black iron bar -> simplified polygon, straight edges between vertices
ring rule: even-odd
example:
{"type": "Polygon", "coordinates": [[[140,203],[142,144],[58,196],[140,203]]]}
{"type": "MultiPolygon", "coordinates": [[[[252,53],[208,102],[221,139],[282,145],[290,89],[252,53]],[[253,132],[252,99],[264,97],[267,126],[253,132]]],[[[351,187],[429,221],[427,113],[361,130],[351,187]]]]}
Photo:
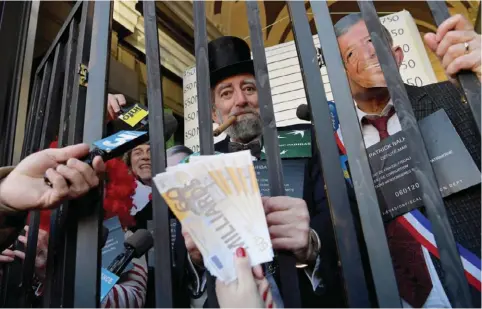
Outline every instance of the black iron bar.
{"type": "Polygon", "coordinates": [[[76,3],[71,10],[64,23],[55,38],[51,44],[44,57],[37,68],[36,73],[34,74],[38,74],[43,68],[47,60],[51,55],[54,51],[55,48],[61,39],[68,30],[68,26],[79,11],[79,9],[83,6],[84,2],[84,1],[80,0],[76,2],[76,3]]]}
{"type": "Polygon", "coordinates": [[[31,140],[26,155],[29,155],[39,150],[41,133],[44,119],[46,102],[50,80],[52,68],[52,61],[46,62],[45,69],[42,75],[42,80],[40,86],[40,92],[37,104],[35,107],[34,116],[34,124],[31,129],[32,131],[31,140]]]}
{"type": "MultiPolygon", "coordinates": [[[[463,71],[459,73],[458,72],[457,77],[459,82],[462,87],[476,123],[480,134],[481,126],[481,84],[479,80],[475,74],[470,71],[463,71]]],[[[439,27],[444,21],[450,17],[450,14],[447,7],[445,1],[426,1],[431,10],[434,20],[439,27]]],[[[480,6],[479,11],[478,17],[480,20],[480,6]]]]}
{"type": "MultiPolygon", "coordinates": [[[[365,147],[351,93],[350,87],[346,76],[339,72],[345,72],[327,3],[319,1],[311,1],[311,5],[318,32],[321,47],[331,85],[337,85],[332,89],[340,122],[356,196],[363,234],[367,248],[370,265],[379,307],[392,308],[401,306],[399,294],[388,245],[384,237],[385,230],[373,182],[372,175],[365,147]]],[[[351,246],[341,239],[353,239],[354,235],[347,237],[341,236],[338,240],[338,245],[345,282],[348,302],[350,307],[368,307],[365,293],[360,293],[357,289],[359,283],[355,274],[362,269],[351,261],[353,254],[351,246]]],[[[333,214],[334,220],[347,217],[333,214]]],[[[302,36],[298,36],[299,40],[312,41],[302,36]]],[[[326,106],[326,99],[319,105],[326,106]]],[[[347,233],[346,228],[337,232],[347,233]]],[[[306,28],[309,22],[305,17],[306,28]]],[[[334,209],[338,205],[333,203],[334,209]]],[[[336,222],[334,227],[339,226],[336,222]]]]}
{"type": "Polygon", "coordinates": [[[196,71],[198,109],[199,113],[199,126],[200,146],[201,154],[205,155],[214,154],[214,141],[213,141],[211,108],[212,104],[210,78],[208,59],[207,36],[206,27],[205,4],[203,1],[194,1],[195,45],[196,71]]]}
{"type": "MultiPolygon", "coordinates": [[[[149,128],[151,152],[152,176],[165,172],[166,161],[165,154],[164,126],[163,122],[164,116],[162,80],[161,68],[156,10],[156,3],[152,1],[144,1],[143,6],[145,37],[145,48],[147,72],[147,88],[149,116],[149,128]]],[[[155,283],[155,302],[157,308],[168,308],[173,307],[173,293],[171,259],[171,247],[169,217],[169,209],[166,203],[155,186],[152,186],[153,197],[154,243],[155,283]]]]}
{"type": "Polygon", "coordinates": [[[29,147],[32,137],[32,130],[35,119],[35,112],[38,101],[40,90],[41,79],[38,75],[34,75],[34,81],[33,88],[30,100],[27,116],[27,120],[21,156],[22,160],[27,155],[29,147]]]}
{"type": "Polygon", "coordinates": [[[17,90],[20,83],[23,59],[20,54],[23,54],[25,39],[22,35],[27,27],[28,18],[30,7],[30,3],[26,2],[8,2],[3,5],[3,13],[0,19],[0,39],[4,45],[10,48],[2,50],[2,57],[0,60],[0,81],[3,86],[0,90],[0,129],[2,133],[2,139],[0,139],[0,162],[1,166],[11,165],[10,152],[14,145],[14,141],[9,139],[14,138],[15,129],[16,113],[18,105],[18,94],[17,90]]]}
{"type": "MultiPolygon", "coordinates": [[[[263,37],[259,15],[259,7],[256,1],[246,1],[251,44],[253,57],[256,81],[258,92],[258,100],[263,127],[263,142],[266,152],[268,171],[268,178],[271,196],[284,196],[285,192],[284,179],[279,147],[278,135],[274,113],[272,98],[263,37]]],[[[277,259],[279,264],[279,268],[281,287],[284,305],[289,308],[296,308],[301,306],[298,278],[295,258],[290,252],[278,252],[277,259]]]]}
{"type": "MultiPolygon", "coordinates": [[[[63,44],[59,43],[55,50],[51,74],[46,103],[45,114],[40,141],[40,150],[47,148],[51,139],[55,138],[54,133],[57,128],[59,115],[58,98],[60,83],[63,73],[63,44]]],[[[31,289],[33,277],[35,269],[35,261],[37,253],[37,245],[40,220],[40,211],[32,211],[30,215],[28,236],[25,259],[23,266],[23,273],[22,290],[21,307],[30,306],[32,300],[31,298],[33,294],[31,289]]]]}
{"type": "Polygon", "coordinates": [[[388,38],[384,35],[380,21],[372,1],[357,1],[368,29],[387,84],[388,89],[403,130],[409,137],[407,143],[412,160],[415,164],[414,172],[422,190],[422,199],[433,228],[435,239],[439,250],[441,263],[446,275],[446,291],[453,307],[471,307],[471,298],[460,258],[442,198],[417,122],[397,66],[389,45],[388,38]]]}
{"type": "MultiPolygon", "coordinates": [[[[64,147],[67,143],[70,107],[72,96],[72,91],[75,72],[75,65],[77,49],[78,27],[78,21],[74,18],[71,22],[69,27],[68,40],[66,45],[65,70],[63,85],[63,92],[61,104],[58,137],[58,147],[64,147]]],[[[61,228],[57,220],[66,208],[63,204],[60,209],[54,210],[51,215],[47,263],[46,272],[46,279],[43,296],[43,301],[44,307],[54,307],[54,299],[53,295],[58,295],[58,293],[54,293],[56,274],[59,269],[60,252],[64,252],[59,247],[63,236],[58,233],[61,228]]]]}
{"type": "MultiPolygon", "coordinates": [[[[74,280],[76,272],[77,238],[77,215],[76,210],[85,205],[82,200],[75,200],[64,203],[58,210],[57,217],[51,219],[51,222],[56,222],[59,236],[59,246],[62,248],[58,250],[58,266],[55,276],[55,289],[53,293],[60,295],[56,306],[65,307],[73,307],[75,285],[74,280]]],[[[84,85],[80,85],[80,77],[79,70],[81,65],[87,66],[89,62],[91,44],[94,13],[94,1],[86,1],[82,3],[78,35],[76,38],[76,51],[74,71],[74,77],[72,83],[72,90],[70,100],[70,105],[67,135],[67,145],[71,145],[83,142],[84,123],[87,89],[84,85]]]]}
{"type": "MultiPolygon", "coordinates": [[[[6,152],[3,154],[7,164],[12,165],[15,143],[16,129],[19,107],[19,101],[20,89],[22,86],[23,77],[24,69],[23,71],[24,62],[30,63],[31,60],[25,58],[26,54],[27,44],[32,44],[35,40],[35,35],[29,35],[29,21],[31,16],[33,2],[24,2],[22,13],[18,18],[21,20],[18,35],[18,40],[16,48],[17,53],[16,53],[14,69],[12,77],[12,81],[9,98],[9,103],[6,122],[7,122],[7,129],[5,141],[6,145],[6,152]]],[[[32,18],[36,18],[35,14],[32,18]]],[[[33,12],[38,13],[38,10],[33,12]]]]}
{"type": "MultiPolygon", "coordinates": [[[[103,216],[102,185],[98,188],[94,189],[85,197],[77,200],[75,212],[78,217],[76,262],[75,260],[74,296],[73,307],[100,307],[100,292],[101,230],[103,216]],[[89,252],[89,259],[85,258],[85,253],[89,252]]],[[[112,11],[113,2],[95,1],[89,66],[89,80],[85,108],[85,115],[83,143],[91,144],[103,137],[105,125],[105,113],[107,97],[107,82],[109,69],[112,11]]]]}
{"type": "MultiPolygon", "coordinates": [[[[214,143],[212,130],[211,105],[212,107],[210,78],[208,57],[206,21],[205,5],[204,1],[196,1],[193,3],[194,19],[194,32],[196,67],[197,94],[198,110],[200,149],[201,155],[210,155],[214,153],[214,143]]],[[[215,278],[207,271],[207,281],[206,286],[208,298],[208,306],[212,308],[218,308],[219,306],[215,290],[215,278]]]]}

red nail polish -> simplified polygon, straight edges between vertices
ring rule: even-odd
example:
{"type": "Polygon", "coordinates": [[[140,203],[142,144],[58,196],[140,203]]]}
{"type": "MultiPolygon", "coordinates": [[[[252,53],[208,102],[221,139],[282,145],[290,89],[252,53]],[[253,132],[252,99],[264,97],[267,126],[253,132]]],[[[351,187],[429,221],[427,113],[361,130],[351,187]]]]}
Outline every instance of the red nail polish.
{"type": "Polygon", "coordinates": [[[239,257],[246,257],[246,252],[244,248],[241,247],[237,249],[236,252],[236,256],[239,257]]]}
{"type": "Polygon", "coordinates": [[[268,306],[268,308],[272,308],[273,307],[273,303],[272,300],[268,306]]]}
{"type": "Polygon", "coordinates": [[[268,287],[264,292],[263,295],[263,301],[266,301],[269,289],[268,287]]]}

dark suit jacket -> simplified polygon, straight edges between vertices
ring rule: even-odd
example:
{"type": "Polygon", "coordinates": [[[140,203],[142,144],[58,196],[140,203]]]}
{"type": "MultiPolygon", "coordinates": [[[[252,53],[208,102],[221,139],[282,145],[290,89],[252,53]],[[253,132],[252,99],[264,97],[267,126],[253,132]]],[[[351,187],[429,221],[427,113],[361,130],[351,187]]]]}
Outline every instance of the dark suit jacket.
{"type": "MultiPolygon", "coordinates": [[[[462,93],[449,82],[444,82],[421,87],[405,86],[416,118],[420,120],[441,109],[445,110],[456,130],[480,170],[480,136],[468,104],[462,104],[462,93]]],[[[342,293],[341,276],[338,264],[338,259],[329,209],[326,203],[326,194],[322,188],[323,184],[321,169],[317,154],[316,144],[312,144],[316,154],[313,159],[312,173],[314,205],[327,208],[316,210],[319,214],[313,223],[320,228],[319,234],[322,239],[323,247],[322,257],[323,261],[322,274],[330,294],[334,293],[337,299],[344,296],[338,294],[342,293]]],[[[448,216],[456,241],[475,254],[480,257],[480,231],[481,215],[480,211],[481,195],[480,186],[475,186],[445,198],[444,202],[448,216]]],[[[480,293],[471,287],[475,307],[480,307],[480,293]]],[[[434,263],[444,285],[444,274],[437,259],[433,257],[434,263]]],[[[349,190],[349,195],[353,204],[354,216],[357,216],[355,196],[353,190],[349,190]]],[[[365,257],[363,238],[359,237],[362,248],[362,257],[365,257]]],[[[366,276],[370,279],[369,268],[365,268],[366,276]]],[[[360,224],[358,220],[355,224],[359,232],[360,224]]],[[[422,206],[421,212],[425,211],[422,206]]]]}
{"type": "MultiPolygon", "coordinates": [[[[319,190],[318,188],[324,188],[324,182],[322,177],[317,177],[320,171],[317,157],[313,155],[305,167],[304,194],[304,199],[307,203],[310,216],[310,225],[317,233],[321,239],[323,250],[330,247],[329,252],[336,251],[334,241],[333,232],[326,195],[323,189],[319,190]],[[312,196],[314,191],[316,191],[316,197],[312,196]],[[330,241],[323,241],[326,237],[330,241]]],[[[314,291],[311,283],[303,270],[298,270],[299,287],[301,295],[302,307],[307,308],[330,307],[343,307],[342,290],[339,279],[330,275],[337,272],[329,271],[330,276],[324,277],[322,281],[314,291]]],[[[321,267],[324,273],[330,269],[336,269],[337,260],[331,255],[326,257],[322,255],[321,267]]],[[[226,153],[228,152],[229,136],[225,139],[215,145],[215,151],[226,153]]],[[[278,131],[285,130],[300,130],[312,127],[309,125],[294,125],[283,128],[278,128],[278,131]]],[[[281,283],[277,280],[278,285],[281,291],[281,283]]],[[[274,278],[278,279],[275,272],[274,278]]]]}
{"type": "MultiPolygon", "coordinates": [[[[189,291],[188,289],[186,267],[187,269],[187,252],[181,230],[181,224],[172,213],[170,213],[171,221],[171,234],[173,242],[172,245],[175,250],[171,250],[173,302],[173,306],[177,308],[190,308],[190,303],[189,291]]],[[[148,267],[148,272],[147,293],[146,297],[145,308],[156,308],[155,297],[155,267],[148,267]]],[[[136,226],[130,230],[134,232],[138,229],[147,229],[147,222],[153,220],[152,209],[152,203],[150,202],[141,211],[137,213],[135,217],[136,221],[136,226]]],[[[150,263],[148,254],[145,255],[149,266],[150,263]]]]}

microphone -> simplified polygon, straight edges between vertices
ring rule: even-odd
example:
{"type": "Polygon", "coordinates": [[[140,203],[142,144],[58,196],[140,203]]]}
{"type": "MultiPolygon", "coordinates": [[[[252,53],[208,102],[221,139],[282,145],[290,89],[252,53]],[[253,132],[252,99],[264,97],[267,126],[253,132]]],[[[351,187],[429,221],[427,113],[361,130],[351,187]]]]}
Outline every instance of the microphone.
{"type": "MultiPolygon", "coordinates": [[[[104,162],[116,157],[118,157],[140,145],[143,144],[149,140],[149,136],[148,132],[142,131],[121,131],[93,143],[94,147],[89,153],[89,154],[79,160],[91,165],[96,156],[101,156],[104,162]]],[[[45,175],[44,177],[44,181],[48,186],[52,187],[51,183],[45,175]]]]}
{"type": "Polygon", "coordinates": [[[124,244],[125,250],[114,259],[108,267],[107,270],[113,273],[119,277],[130,262],[134,258],[139,258],[147,252],[153,245],[153,239],[151,233],[145,229],[138,229],[135,233],[125,240],[124,244]]]}
{"type": "MultiPolygon", "coordinates": [[[[118,118],[112,122],[115,130],[115,131],[124,130],[148,131],[149,122],[148,119],[148,111],[146,107],[139,103],[128,106],[121,106],[121,110],[118,114],[118,118]]],[[[172,114],[168,113],[164,113],[164,122],[163,120],[164,128],[164,139],[167,141],[174,134],[178,127],[178,123],[176,119],[172,114]]]]}
{"type": "Polygon", "coordinates": [[[93,160],[96,156],[101,156],[104,162],[116,157],[118,157],[140,145],[143,144],[149,140],[149,136],[148,132],[144,131],[119,131],[119,132],[97,141],[93,143],[94,149],[90,151],[88,155],[80,160],[90,165],[91,165],[93,160]]]}
{"type": "Polygon", "coordinates": [[[311,121],[311,112],[307,104],[302,104],[300,105],[299,105],[296,111],[296,115],[299,119],[307,121],[311,121]]]}

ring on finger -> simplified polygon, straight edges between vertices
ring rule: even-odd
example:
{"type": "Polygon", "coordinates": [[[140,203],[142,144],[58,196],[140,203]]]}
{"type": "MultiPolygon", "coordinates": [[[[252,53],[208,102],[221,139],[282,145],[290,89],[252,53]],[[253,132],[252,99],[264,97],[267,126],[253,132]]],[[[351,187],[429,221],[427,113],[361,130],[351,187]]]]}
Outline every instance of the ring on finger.
{"type": "Polygon", "coordinates": [[[469,43],[468,42],[464,42],[465,54],[468,54],[470,52],[469,47],[469,43]]]}

